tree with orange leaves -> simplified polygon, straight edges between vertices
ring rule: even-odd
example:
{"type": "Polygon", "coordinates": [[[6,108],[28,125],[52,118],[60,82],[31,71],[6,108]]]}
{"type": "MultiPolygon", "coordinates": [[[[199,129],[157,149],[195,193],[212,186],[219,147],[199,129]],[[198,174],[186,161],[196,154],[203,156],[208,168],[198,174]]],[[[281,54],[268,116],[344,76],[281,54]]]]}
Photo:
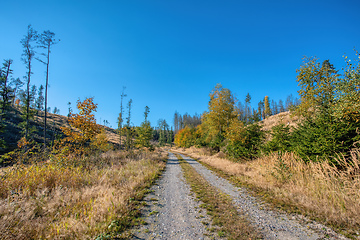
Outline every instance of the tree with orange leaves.
{"type": "MultiPolygon", "coordinates": [[[[101,132],[101,128],[96,122],[93,112],[96,112],[97,108],[97,104],[93,103],[93,98],[87,98],[83,101],[80,101],[80,98],[77,102],[77,107],[80,113],[76,114],[71,113],[69,118],[69,122],[70,126],[61,128],[64,134],[67,136],[64,140],[69,146],[72,151],[76,154],[82,154],[89,150],[89,147],[95,145],[91,143],[98,140],[97,135],[101,132]]],[[[106,142],[106,138],[102,140],[106,142]]]]}

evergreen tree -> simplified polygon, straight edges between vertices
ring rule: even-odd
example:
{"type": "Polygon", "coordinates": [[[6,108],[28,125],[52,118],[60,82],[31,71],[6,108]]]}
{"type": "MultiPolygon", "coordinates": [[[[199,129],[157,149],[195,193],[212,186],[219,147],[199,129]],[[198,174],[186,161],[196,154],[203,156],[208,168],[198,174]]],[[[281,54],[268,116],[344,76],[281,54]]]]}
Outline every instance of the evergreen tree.
{"type": "Polygon", "coordinates": [[[285,112],[285,110],[284,105],[282,100],[280,98],[278,105],[279,109],[279,113],[284,112],[285,112]]]}
{"type": "Polygon", "coordinates": [[[147,105],[145,108],[144,117],[145,117],[144,121],[141,124],[141,126],[137,128],[137,132],[136,145],[138,147],[145,147],[150,149],[151,147],[150,141],[152,138],[152,129],[150,123],[147,118],[150,111],[150,109],[147,105]]]}
{"type": "Polygon", "coordinates": [[[270,116],[271,116],[271,111],[269,97],[267,96],[265,96],[264,101],[264,118],[266,118],[270,116]]]}
{"type": "Polygon", "coordinates": [[[131,126],[131,113],[132,103],[132,99],[130,99],[127,105],[128,115],[126,119],[125,132],[126,139],[125,146],[127,150],[131,150],[133,146],[133,128],[131,126]]]}
{"type": "Polygon", "coordinates": [[[25,123],[23,124],[25,139],[29,139],[30,122],[29,122],[32,115],[30,111],[31,98],[30,93],[30,86],[32,71],[32,61],[35,55],[34,47],[32,43],[37,40],[38,36],[36,31],[30,26],[32,25],[28,25],[28,29],[27,33],[21,41],[22,45],[24,49],[23,51],[22,58],[23,61],[26,66],[27,71],[27,75],[25,76],[26,84],[26,89],[25,106],[25,110],[23,113],[23,117],[25,121],[25,123]]]}
{"type": "Polygon", "coordinates": [[[0,102],[1,106],[0,120],[2,120],[3,116],[6,116],[13,98],[13,89],[10,87],[9,80],[12,73],[11,65],[13,61],[14,60],[8,59],[3,63],[3,67],[0,71],[0,90],[1,100],[0,102]]]}
{"type": "Polygon", "coordinates": [[[245,120],[246,118],[245,122],[248,123],[250,122],[251,116],[251,97],[249,93],[247,93],[245,100],[245,120]]]}
{"type": "Polygon", "coordinates": [[[38,90],[38,96],[35,101],[35,106],[38,111],[40,111],[44,110],[44,94],[43,96],[44,86],[42,85],[41,84],[38,90]]]}
{"type": "Polygon", "coordinates": [[[119,140],[119,149],[121,149],[122,143],[122,129],[123,125],[122,127],[123,121],[123,110],[124,112],[123,105],[123,101],[124,97],[128,96],[124,93],[126,87],[123,86],[121,95],[120,108],[120,112],[118,118],[118,124],[119,140]]]}
{"type": "Polygon", "coordinates": [[[17,78],[13,80],[11,84],[13,85],[13,104],[15,104],[15,99],[16,101],[17,94],[20,89],[20,87],[22,87],[24,83],[19,79],[21,78],[17,78]]]}
{"type": "Polygon", "coordinates": [[[45,150],[46,146],[46,138],[47,118],[47,112],[48,92],[49,72],[51,46],[59,42],[57,41],[59,40],[54,39],[55,35],[56,34],[48,30],[42,33],[38,38],[38,46],[46,50],[46,53],[42,53],[41,55],[45,57],[44,61],[39,58],[37,58],[38,60],[46,65],[46,75],[45,96],[45,105],[44,126],[44,131],[43,135],[44,147],[45,150]]]}

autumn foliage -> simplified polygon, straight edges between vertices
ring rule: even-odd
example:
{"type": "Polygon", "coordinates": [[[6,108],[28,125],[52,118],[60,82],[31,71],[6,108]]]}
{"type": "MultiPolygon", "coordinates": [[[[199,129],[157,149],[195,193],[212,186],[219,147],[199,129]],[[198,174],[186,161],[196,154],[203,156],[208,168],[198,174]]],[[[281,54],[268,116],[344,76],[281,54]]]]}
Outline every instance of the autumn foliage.
{"type": "Polygon", "coordinates": [[[67,149],[73,153],[81,155],[91,150],[107,148],[107,141],[105,133],[101,131],[101,127],[97,124],[93,112],[96,112],[97,106],[98,105],[93,102],[93,98],[88,98],[83,101],[77,100],[77,107],[80,113],[76,114],[71,113],[68,121],[70,126],[61,128],[63,132],[67,136],[62,140],[62,145],[66,145],[67,149]]]}

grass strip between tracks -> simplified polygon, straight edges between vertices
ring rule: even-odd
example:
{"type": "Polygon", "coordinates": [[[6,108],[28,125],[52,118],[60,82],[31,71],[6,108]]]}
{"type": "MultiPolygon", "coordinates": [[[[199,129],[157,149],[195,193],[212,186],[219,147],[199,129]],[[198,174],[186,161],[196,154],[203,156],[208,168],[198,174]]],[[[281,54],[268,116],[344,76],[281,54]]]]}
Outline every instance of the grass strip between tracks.
{"type": "Polygon", "coordinates": [[[221,227],[217,234],[221,237],[225,237],[229,239],[258,239],[262,237],[250,224],[244,217],[240,215],[229,197],[212,186],[185,160],[181,156],[176,154],[184,173],[184,177],[191,187],[191,189],[199,200],[203,202],[202,207],[207,210],[207,212],[211,217],[213,225],[221,227]]]}

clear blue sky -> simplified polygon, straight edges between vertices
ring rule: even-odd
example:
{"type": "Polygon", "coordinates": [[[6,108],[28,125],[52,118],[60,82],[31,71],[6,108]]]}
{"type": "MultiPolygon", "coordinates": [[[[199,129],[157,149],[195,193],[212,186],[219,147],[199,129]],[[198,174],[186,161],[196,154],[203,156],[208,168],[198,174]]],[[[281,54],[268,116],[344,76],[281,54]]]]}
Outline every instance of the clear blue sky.
{"type": "MultiPolygon", "coordinates": [[[[22,48],[20,41],[26,33],[28,23],[37,31],[52,30],[62,41],[53,47],[50,65],[49,107],[59,107],[63,115],[67,115],[67,103],[71,101],[74,109],[77,98],[93,97],[98,105],[97,119],[108,120],[114,128],[120,107],[120,97],[122,86],[126,86],[127,101],[133,98],[132,121],[134,125],[139,125],[143,120],[144,107],[148,105],[150,109],[149,119],[154,127],[159,118],[164,118],[172,125],[174,112],[194,114],[201,113],[207,109],[210,91],[218,83],[229,89],[243,102],[246,94],[250,92],[254,106],[266,95],[275,100],[284,99],[290,94],[297,95],[296,69],[300,67],[303,56],[316,56],[322,60],[328,59],[339,69],[343,64],[343,54],[354,56],[354,47],[360,50],[360,0],[328,0],[324,1],[310,0],[294,1],[290,0],[276,1],[263,0],[245,1],[181,0],[183,1],[155,0],[108,1],[46,0],[19,1],[1,1],[0,14],[1,25],[0,46],[0,60],[13,58],[14,77],[23,77],[27,71],[21,60],[22,48]]],[[[33,68],[32,84],[40,85],[45,83],[45,67],[36,62],[33,68]]]]}

